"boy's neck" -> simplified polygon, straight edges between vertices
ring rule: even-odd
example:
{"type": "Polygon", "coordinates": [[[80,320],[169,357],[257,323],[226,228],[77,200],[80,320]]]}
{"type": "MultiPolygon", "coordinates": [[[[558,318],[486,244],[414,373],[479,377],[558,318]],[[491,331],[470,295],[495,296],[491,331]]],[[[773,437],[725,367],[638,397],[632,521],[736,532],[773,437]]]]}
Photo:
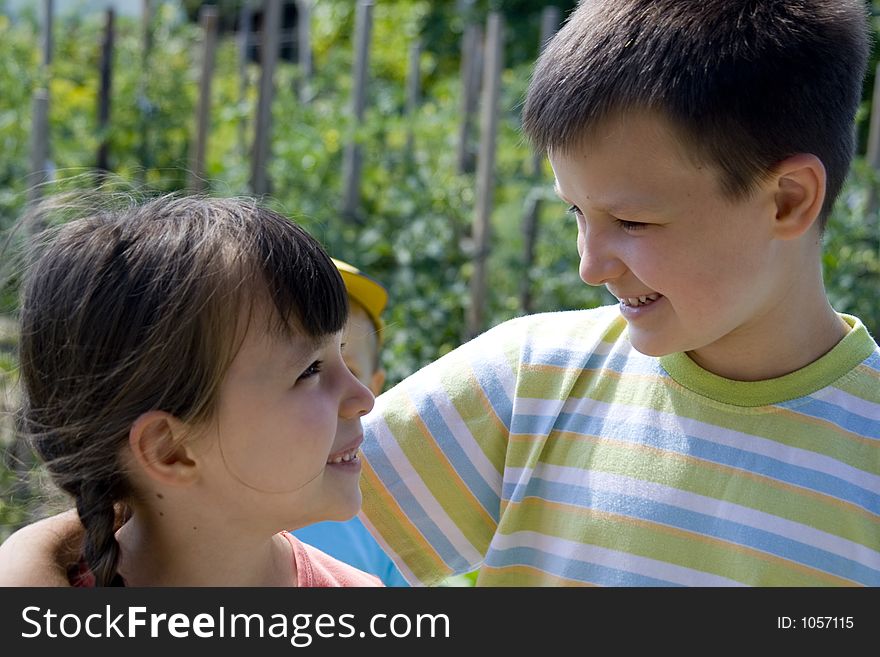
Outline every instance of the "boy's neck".
{"type": "Polygon", "coordinates": [[[826,297],[820,279],[819,286],[803,286],[786,297],[786,302],[768,309],[763,317],[756,318],[752,324],[740,328],[723,339],[704,348],[688,352],[688,356],[700,367],[723,378],[740,381],[756,381],[774,379],[796,371],[814,362],[826,354],[846,336],[850,328],[832,308],[826,297]]]}

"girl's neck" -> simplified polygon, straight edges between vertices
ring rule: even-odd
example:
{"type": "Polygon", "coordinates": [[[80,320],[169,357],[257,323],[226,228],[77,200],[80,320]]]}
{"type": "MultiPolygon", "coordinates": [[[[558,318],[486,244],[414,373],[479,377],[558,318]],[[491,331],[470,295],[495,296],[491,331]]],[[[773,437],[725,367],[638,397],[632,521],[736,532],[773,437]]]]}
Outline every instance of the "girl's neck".
{"type": "Polygon", "coordinates": [[[135,514],[116,534],[122,549],[119,571],[128,586],[226,586],[235,587],[258,586],[296,586],[296,566],[292,548],[288,540],[280,534],[255,536],[232,526],[212,527],[189,524],[185,527],[173,522],[155,522],[146,514],[135,514]]]}

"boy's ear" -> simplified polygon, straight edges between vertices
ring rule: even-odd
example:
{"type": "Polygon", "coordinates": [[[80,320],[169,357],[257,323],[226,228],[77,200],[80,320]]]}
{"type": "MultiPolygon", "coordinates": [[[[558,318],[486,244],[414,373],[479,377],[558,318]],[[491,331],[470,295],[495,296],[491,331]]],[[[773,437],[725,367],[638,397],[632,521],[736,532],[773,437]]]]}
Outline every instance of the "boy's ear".
{"type": "Polygon", "coordinates": [[[786,240],[799,238],[814,225],[821,212],[825,198],[826,182],[826,173],[824,165],[819,158],[811,154],[802,153],[786,158],[774,168],[774,179],[778,184],[775,194],[776,214],[773,233],[777,238],[786,240]]]}
{"type": "Polygon", "coordinates": [[[144,413],[135,420],[130,429],[129,436],[129,446],[134,459],[148,477],[160,482],[171,485],[185,485],[194,481],[197,475],[197,465],[192,453],[184,439],[185,425],[171,414],[161,411],[152,410],[144,413]]]}

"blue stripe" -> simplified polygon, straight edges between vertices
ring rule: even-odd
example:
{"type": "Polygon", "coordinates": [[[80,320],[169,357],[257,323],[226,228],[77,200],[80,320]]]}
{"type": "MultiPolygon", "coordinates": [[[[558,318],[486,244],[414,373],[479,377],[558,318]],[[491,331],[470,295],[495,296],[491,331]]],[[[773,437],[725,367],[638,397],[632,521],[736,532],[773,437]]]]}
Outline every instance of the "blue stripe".
{"type": "Polygon", "coordinates": [[[362,452],[377,475],[392,497],[403,510],[408,520],[414,524],[448,567],[459,573],[473,567],[456,549],[412,494],[379,445],[374,429],[370,423],[365,422],[365,440],[362,446],[362,452]]]}
{"type": "Polygon", "coordinates": [[[537,568],[563,578],[605,586],[665,587],[680,586],[674,583],[596,564],[567,557],[561,557],[529,547],[515,547],[501,550],[490,549],[484,563],[492,568],[502,568],[522,565],[537,568]]]}
{"type": "Polygon", "coordinates": [[[516,417],[511,434],[548,435],[553,431],[567,431],[589,436],[600,436],[604,439],[613,439],[635,444],[643,444],[657,449],[728,466],[754,473],[819,492],[861,507],[876,515],[880,515],[880,495],[838,477],[744,450],[717,444],[707,440],[690,436],[680,431],[665,430],[655,426],[594,417],[577,413],[561,413],[558,417],[533,415],[516,417]]]}
{"type": "Polygon", "coordinates": [[[503,425],[509,431],[511,419],[513,415],[513,401],[508,395],[502,383],[495,370],[498,365],[496,361],[490,360],[481,355],[472,359],[471,366],[473,373],[485,396],[494,410],[496,415],[503,425]]]}
{"type": "Polygon", "coordinates": [[[548,481],[534,476],[524,490],[515,490],[515,484],[505,484],[504,495],[516,496],[516,501],[531,497],[643,520],[713,537],[761,551],[870,586],[880,586],[880,572],[843,556],[764,530],[649,499],[605,491],[597,491],[581,486],[548,481]]]}
{"type": "Polygon", "coordinates": [[[429,398],[423,398],[418,410],[420,416],[425,423],[431,435],[472,494],[476,497],[482,507],[497,523],[500,505],[500,497],[498,493],[480,474],[468,456],[457,441],[442,416],[434,401],[429,398]]]}
{"type": "Polygon", "coordinates": [[[580,349],[571,350],[562,348],[551,350],[542,349],[533,351],[528,345],[524,350],[523,357],[523,364],[529,366],[551,366],[572,371],[594,371],[603,369],[615,372],[619,374],[648,375],[664,375],[657,359],[648,358],[632,350],[627,350],[624,354],[613,351],[608,354],[585,353],[580,349]]]}
{"type": "MultiPolygon", "coordinates": [[[[829,422],[845,430],[866,438],[876,439],[880,440],[880,421],[861,416],[846,410],[838,405],[810,397],[807,401],[801,399],[779,405],[797,413],[829,422]]],[[[880,405],[875,405],[878,414],[880,414],[880,405]]]]}
{"type": "Polygon", "coordinates": [[[880,349],[877,349],[866,359],[861,363],[872,369],[880,372],[880,349]]]}

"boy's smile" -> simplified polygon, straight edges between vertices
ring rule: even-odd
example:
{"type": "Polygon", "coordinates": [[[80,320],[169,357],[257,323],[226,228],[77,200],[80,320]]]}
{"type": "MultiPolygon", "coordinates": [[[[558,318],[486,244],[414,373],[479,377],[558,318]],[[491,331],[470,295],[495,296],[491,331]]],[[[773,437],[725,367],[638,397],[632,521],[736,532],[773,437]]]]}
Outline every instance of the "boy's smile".
{"type": "MultiPolygon", "coordinates": [[[[619,301],[633,347],[654,357],[684,351],[703,367],[728,378],[770,378],[786,372],[769,373],[759,365],[778,356],[778,335],[802,336],[800,324],[830,310],[824,303],[820,276],[811,263],[812,253],[804,240],[781,239],[778,230],[780,183],[776,179],[757,182],[755,191],[745,199],[731,200],[722,193],[717,170],[693,159],[664,118],[648,113],[635,113],[605,122],[572,152],[551,151],[548,155],[556,177],[557,192],[572,208],[577,220],[581,278],[590,285],[604,285],[619,301]]],[[[788,371],[804,366],[808,361],[776,365],[788,371]]]]}

